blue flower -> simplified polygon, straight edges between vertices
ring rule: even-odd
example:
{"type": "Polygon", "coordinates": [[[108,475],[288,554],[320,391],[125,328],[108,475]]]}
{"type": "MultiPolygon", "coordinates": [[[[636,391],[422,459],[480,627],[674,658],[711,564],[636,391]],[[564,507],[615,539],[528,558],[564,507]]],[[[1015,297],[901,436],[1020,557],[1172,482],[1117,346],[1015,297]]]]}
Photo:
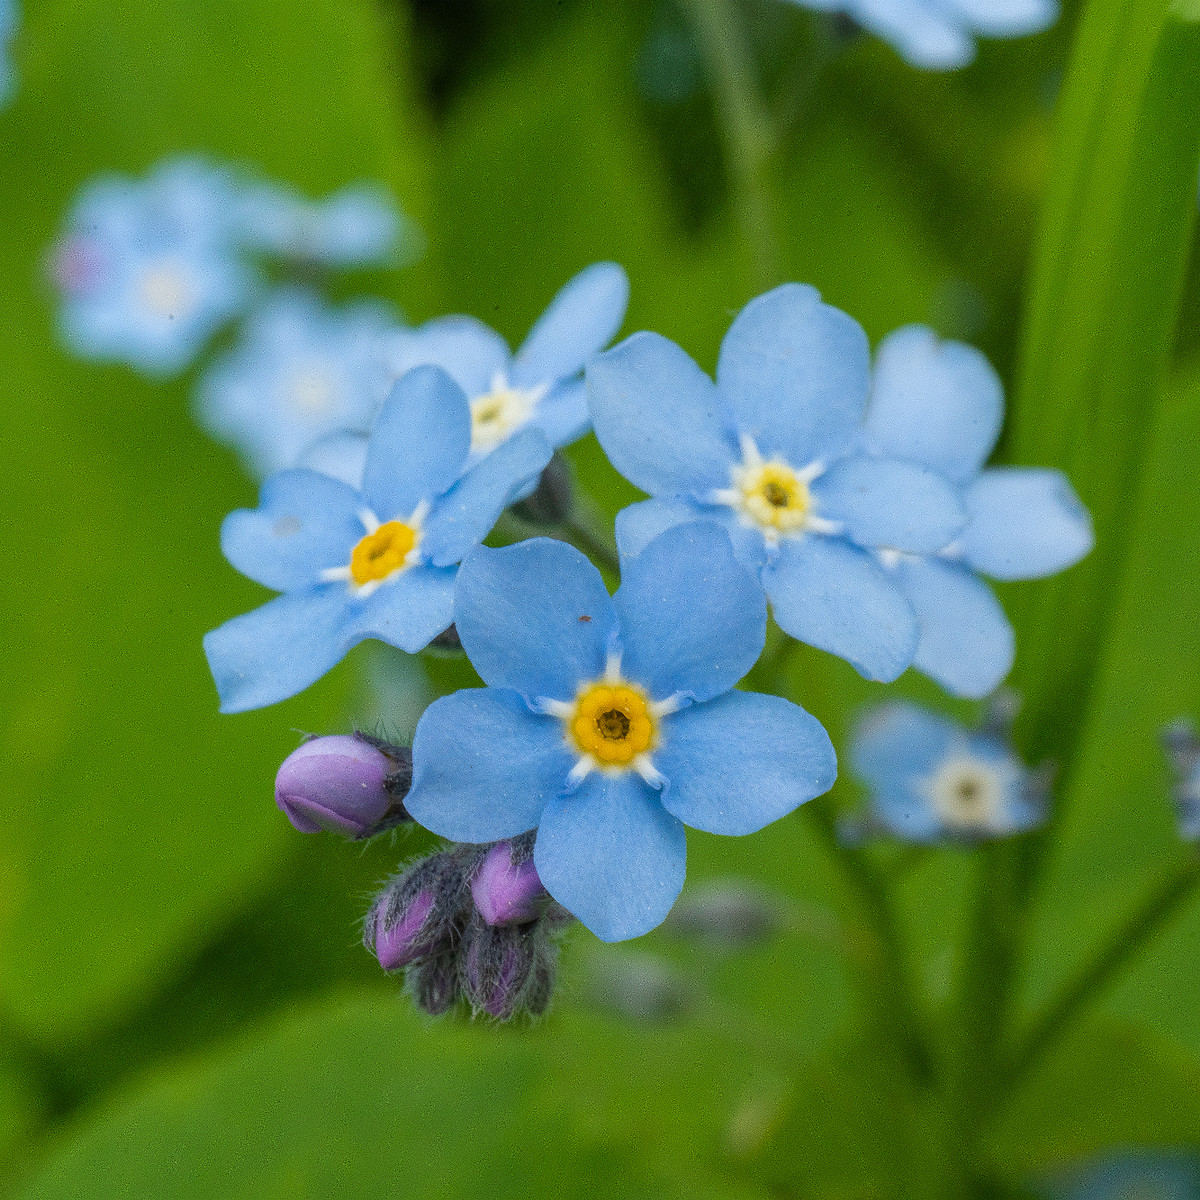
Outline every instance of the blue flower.
{"type": "Polygon", "coordinates": [[[15,91],[15,73],[8,56],[10,45],[16,34],[19,24],[19,13],[16,0],[0,0],[0,107],[4,106],[11,98],[15,91]]]}
{"type": "Polygon", "coordinates": [[[260,477],[297,465],[303,452],[315,442],[339,431],[367,431],[388,390],[389,376],[382,357],[383,338],[394,326],[394,319],[383,305],[366,301],[338,311],[326,307],[316,296],[296,288],[277,291],[248,319],[239,344],[208,367],[197,388],[197,419],[215,438],[238,447],[252,471],[260,477]]]}
{"type": "Polygon", "coordinates": [[[470,445],[470,410],[465,396],[449,377],[435,367],[411,371],[393,389],[371,433],[361,491],[310,470],[290,470],[272,476],[263,486],[259,509],[230,513],[222,527],[222,549],[231,563],[249,577],[284,594],[206,635],[204,645],[225,713],[264,707],[298,693],[328,671],[358,642],[373,636],[413,654],[452,623],[457,562],[490,531],[501,510],[544,468],[552,453],[539,431],[524,430],[484,462],[463,473],[470,445]]]}
{"type": "Polygon", "coordinates": [[[249,248],[287,258],[339,268],[363,267],[387,262],[400,247],[415,248],[416,232],[381,186],[369,183],[348,186],[321,201],[309,200],[290,186],[265,181],[248,186],[241,199],[238,212],[242,240],[249,248]]]}
{"type": "Polygon", "coordinates": [[[1044,777],[1027,769],[1001,737],[990,731],[971,731],[915,705],[891,702],[872,711],[857,731],[850,749],[851,768],[871,789],[871,824],[905,840],[924,843],[947,839],[978,839],[1014,835],[1038,826],[1045,816],[1044,777]]]}
{"type": "Polygon", "coordinates": [[[413,741],[414,782],[405,802],[410,815],[437,834],[465,842],[497,841],[537,828],[534,864],[547,890],[604,941],[637,937],[662,922],[684,884],[686,851],[684,825],[731,836],[752,833],[833,786],[837,762],[827,734],[813,716],[780,697],[731,690],[756,660],[764,643],[766,608],[761,592],[736,560],[726,535],[712,523],[700,522],[667,532],[622,566],[621,589],[610,599],[598,570],[580,552],[562,542],[538,538],[500,550],[478,549],[462,564],[454,616],[463,647],[487,686],[435,700],[422,716],[413,741]]]}
{"type": "Polygon", "coordinates": [[[598,262],[580,272],[559,291],[514,356],[501,336],[472,317],[460,316],[440,318],[396,336],[390,363],[396,376],[419,364],[439,365],[456,380],[471,400],[473,421],[472,456],[481,457],[528,423],[540,429],[553,447],[566,446],[588,430],[588,412],[581,372],[588,360],[608,343],[620,327],[628,300],[628,280],[621,266],[598,262]]]}
{"type": "Polygon", "coordinates": [[[871,552],[879,547],[930,554],[953,540],[967,516],[954,485],[925,465],[859,453],[860,423],[870,383],[869,349],[864,331],[851,317],[823,303],[813,288],[790,283],[755,299],[739,314],[722,342],[715,385],[680,348],[656,334],[638,333],[590,363],[587,378],[595,433],[617,470],[655,498],[629,507],[617,517],[617,541],[623,554],[634,555],[664,528],[701,518],[722,522],[742,562],[760,578],[780,626],[794,637],[848,659],[866,677],[888,682],[913,661],[919,629],[912,606],[871,552]]]}
{"type": "Polygon", "coordinates": [[[1052,25],[1060,13],[1057,0],[912,0],[792,0],[798,4],[819,11],[844,13],[865,29],[889,43],[910,65],[927,70],[949,70],[964,67],[975,58],[975,36],[1013,38],[1038,32],[1052,25]]]}
{"type": "Polygon", "coordinates": [[[181,159],[164,162],[144,182],[110,175],[94,179],[78,197],[53,256],[52,273],[64,299],[59,316],[60,331],[69,348],[82,358],[125,362],[151,376],[172,376],[189,364],[212,333],[245,305],[256,279],[239,257],[232,239],[233,182],[225,172],[196,159],[181,159]]]}
{"type": "Polygon", "coordinates": [[[1050,1186],[1048,1194],[1056,1200],[1193,1200],[1200,1195],[1200,1160],[1193,1151],[1156,1150],[1126,1151],[1107,1155],[1081,1168],[1077,1168],[1050,1186]]]}
{"type": "Polygon", "coordinates": [[[1030,468],[981,469],[996,442],[1003,419],[1003,389],[993,369],[981,352],[960,343],[942,342],[927,328],[911,325],[891,333],[879,346],[863,436],[867,451],[922,464],[952,480],[960,490],[969,520],[962,532],[935,555],[883,551],[879,558],[917,613],[921,632],[913,665],[956,695],[979,699],[993,690],[1005,678],[1013,659],[1013,632],[997,598],[976,572],[1004,581],[1040,578],[1065,569],[1086,555],[1094,544],[1090,518],[1061,472],[1030,468]]]}

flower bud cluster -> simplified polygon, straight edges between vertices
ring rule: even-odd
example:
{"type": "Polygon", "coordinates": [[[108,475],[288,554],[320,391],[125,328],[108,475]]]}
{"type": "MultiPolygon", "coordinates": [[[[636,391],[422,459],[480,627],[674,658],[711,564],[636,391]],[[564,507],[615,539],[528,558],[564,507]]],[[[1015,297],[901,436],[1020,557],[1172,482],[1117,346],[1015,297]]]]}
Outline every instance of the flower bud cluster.
{"type": "Polygon", "coordinates": [[[363,940],[387,972],[405,970],[407,987],[418,1007],[432,1015],[444,1014],[462,999],[474,1010],[505,1022],[524,1012],[536,1017],[548,1008],[555,984],[558,953],[557,935],[572,919],[545,892],[532,861],[532,838],[527,836],[486,846],[455,844],[414,863],[388,883],[367,915],[363,940]]]}

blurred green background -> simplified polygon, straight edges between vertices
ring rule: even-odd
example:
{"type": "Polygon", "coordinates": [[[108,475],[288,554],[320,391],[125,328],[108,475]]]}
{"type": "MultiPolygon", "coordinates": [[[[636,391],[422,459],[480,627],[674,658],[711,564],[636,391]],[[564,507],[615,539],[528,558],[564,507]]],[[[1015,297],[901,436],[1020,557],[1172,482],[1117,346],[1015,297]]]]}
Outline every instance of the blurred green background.
{"type": "MultiPolygon", "coordinates": [[[[349,278],[345,293],[387,296],[413,321],[462,310],[517,340],[568,276],[598,258],[622,262],[633,284],[626,332],[650,327],[678,341],[709,369],[730,316],[759,289],[752,253],[737,233],[705,66],[670,0],[157,0],[32,0],[16,46],[21,90],[0,121],[0,486],[4,487],[0,853],[0,1190],[30,1200],[88,1197],[664,1196],[737,1198],[918,1196],[940,1114],[907,1093],[858,996],[856,910],[801,812],[746,840],[689,833],[689,887],[734,875],[767,889],[787,919],[757,947],[725,953],[658,932],[633,945],[603,948],[582,930],[570,938],[554,1013],[534,1028],[419,1019],[358,943],[358,920],[375,885],[428,843],[420,833],[364,848],[295,833],[271,801],[274,770],[303,731],[340,732],[356,721],[409,733],[412,703],[381,712],[362,683],[368,671],[403,672],[380,648],[363,647],[310,692],[273,710],[221,718],[199,637],[263,595],[221,560],[217,534],[225,512],[254,502],[255,486],[190,420],[191,375],[167,385],[70,359],[57,344],[42,260],[77,189],[100,169],[141,174],[165,155],[193,151],[252,166],[317,196],[362,177],[384,180],[427,234],[427,254],[411,268],[349,278]]],[[[1037,38],[983,43],[977,63],[951,76],[917,73],[872,38],[857,39],[812,79],[813,51],[826,31],[806,11],[774,0],[741,5],[767,94],[789,133],[773,167],[785,270],[861,320],[873,340],[913,320],[977,344],[1013,380],[1027,266],[1051,166],[1054,112],[1076,14],[1037,38]]],[[[1169,394],[1155,418],[1113,637],[1095,650],[1101,682],[1032,936],[1022,1005],[1043,1000],[1176,849],[1156,729],[1200,699],[1200,499],[1194,466],[1200,438],[1200,271],[1191,266],[1169,394]]],[[[1022,1181],[1108,1146],[1200,1144],[1200,909],[1193,904],[1042,1068],[989,1140],[1009,1181],[1022,1181]]],[[[944,1021],[975,861],[961,850],[927,853],[902,877],[901,916],[932,1021],[944,1021]]],[[[884,692],[831,663],[820,695],[806,695],[799,661],[800,694],[842,744],[849,713],[884,692]]],[[[571,451],[583,484],[610,514],[634,496],[589,439],[571,451]]],[[[433,686],[455,687],[465,668],[430,659],[433,686]]],[[[946,708],[933,687],[905,680],[899,688],[946,708]]]]}

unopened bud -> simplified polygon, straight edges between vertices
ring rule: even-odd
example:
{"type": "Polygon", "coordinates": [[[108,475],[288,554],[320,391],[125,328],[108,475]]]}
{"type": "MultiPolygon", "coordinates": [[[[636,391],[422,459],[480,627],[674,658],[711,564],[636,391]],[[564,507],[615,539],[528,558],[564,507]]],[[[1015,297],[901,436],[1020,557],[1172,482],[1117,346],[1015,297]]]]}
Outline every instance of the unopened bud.
{"type": "Polygon", "coordinates": [[[378,748],[356,737],[337,735],[317,738],[302,745],[283,762],[277,775],[275,789],[277,804],[296,828],[302,832],[331,831],[353,838],[361,838],[376,829],[388,814],[393,802],[386,781],[393,768],[391,760],[378,748]]]}
{"type": "Polygon", "coordinates": [[[402,910],[389,920],[387,906],[382,904],[375,910],[373,933],[374,952],[384,971],[393,971],[406,966],[435,948],[441,931],[437,923],[431,921],[435,906],[435,898],[432,892],[423,889],[402,910]]]}
{"type": "Polygon", "coordinates": [[[463,958],[460,982],[463,993],[476,1011],[484,1011],[499,1020],[509,1020],[522,1009],[524,996],[532,980],[537,957],[539,937],[537,931],[493,927],[476,920],[469,929],[463,958]]]}
{"type": "Polygon", "coordinates": [[[452,948],[448,948],[419,962],[410,970],[408,981],[413,1000],[421,1010],[432,1016],[442,1015],[452,1007],[458,998],[458,966],[456,954],[452,948]]]}
{"type": "Polygon", "coordinates": [[[511,506],[516,516],[530,524],[545,526],[556,526],[565,522],[571,515],[573,504],[573,488],[570,467],[564,455],[557,450],[542,472],[536,487],[528,496],[511,506]]]}
{"type": "Polygon", "coordinates": [[[520,858],[512,843],[505,841],[496,844],[490,849],[472,880],[471,889],[475,907],[485,922],[492,927],[529,922],[539,915],[547,896],[531,857],[515,862],[514,857],[520,858]]]}

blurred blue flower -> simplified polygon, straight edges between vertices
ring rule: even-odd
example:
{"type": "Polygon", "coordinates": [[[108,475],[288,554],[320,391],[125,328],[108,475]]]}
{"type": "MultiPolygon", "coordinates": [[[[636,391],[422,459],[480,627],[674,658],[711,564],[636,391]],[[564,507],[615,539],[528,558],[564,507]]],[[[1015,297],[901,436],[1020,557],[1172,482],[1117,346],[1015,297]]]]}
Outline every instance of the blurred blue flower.
{"type": "Polygon", "coordinates": [[[792,0],[815,11],[844,13],[860,26],[889,43],[910,65],[927,70],[949,70],[964,67],[976,57],[975,37],[1013,38],[1039,32],[1054,23],[1060,11],[1056,0],[916,0],[792,0]]]}
{"type": "Polygon", "coordinates": [[[523,431],[487,460],[464,473],[470,445],[470,409],[465,395],[443,371],[428,367],[411,372],[395,385],[372,430],[361,491],[316,472],[292,469],[273,476],[263,485],[259,509],[230,513],[221,529],[222,548],[230,563],[249,577],[284,594],[249,613],[235,618],[206,636],[203,643],[225,713],[267,706],[298,693],[326,673],[357,643],[372,636],[413,654],[453,622],[453,599],[458,560],[488,533],[502,509],[550,460],[551,450],[538,430],[523,431]]]}
{"type": "Polygon", "coordinates": [[[1007,836],[1033,829],[1045,818],[1045,776],[1029,770],[1016,756],[1005,739],[993,730],[971,731],[941,716],[909,703],[889,703],[872,710],[857,730],[850,748],[851,767],[871,791],[870,825],[904,840],[923,843],[947,839],[975,839],[1007,836]]]}
{"type": "Polygon", "coordinates": [[[0,0],[0,108],[9,102],[15,91],[15,71],[9,57],[11,42],[15,37],[19,24],[19,12],[16,0],[0,0]]]}
{"type": "Polygon", "coordinates": [[[1050,1186],[1049,1194],[1055,1200],[1196,1200],[1200,1195],[1200,1160],[1193,1151],[1145,1150],[1116,1152],[1075,1170],[1050,1186]]]}
{"type": "Polygon", "coordinates": [[[1200,841],[1200,741],[1190,718],[1181,718],[1168,725],[1162,732],[1163,745],[1174,774],[1172,793],[1175,804],[1179,835],[1183,840],[1191,842],[1200,841]]]}
{"type": "Polygon", "coordinates": [[[469,316],[448,316],[396,334],[389,357],[394,376],[422,363],[440,366],[456,380],[471,400],[473,422],[472,455],[478,459],[528,423],[540,429],[555,448],[580,438],[588,429],[588,411],[581,372],[588,360],[608,343],[621,326],[628,300],[628,280],[622,268],[614,263],[595,263],[577,274],[557,293],[514,357],[501,335],[469,316]]]}
{"type": "Polygon", "coordinates": [[[859,452],[860,421],[868,395],[870,366],[867,338],[854,319],[826,304],[812,287],[789,283],[751,301],[735,319],[720,348],[716,386],[678,346],[655,334],[639,333],[592,361],[586,373],[595,433],[616,469],[655,498],[627,507],[617,518],[617,542],[623,554],[634,555],[664,528],[701,518],[722,522],[741,561],[760,578],[780,627],[796,638],[846,658],[867,678],[892,681],[909,665],[917,648],[918,624],[912,606],[871,551],[885,547],[923,554],[938,551],[960,532],[967,518],[956,488],[940,474],[919,463],[869,456],[859,452]]]}
{"type": "Polygon", "coordinates": [[[240,199],[238,214],[242,241],[251,249],[287,258],[338,268],[351,268],[385,263],[399,252],[415,250],[418,241],[415,228],[400,212],[386,190],[377,184],[362,183],[345,187],[322,201],[310,200],[290,186],[262,180],[248,186],[240,199]]]}
{"type": "Polygon", "coordinates": [[[960,488],[968,517],[966,528],[935,555],[883,550],[879,558],[917,613],[921,632],[913,665],[956,695],[978,698],[990,693],[1006,676],[1013,660],[1013,629],[992,590],[977,574],[1005,581],[1040,578],[1067,568],[1089,553],[1094,541],[1090,518],[1065,477],[1059,471],[1030,468],[982,468],[1000,433],[1004,406],[1002,384],[981,352],[962,343],[942,342],[927,327],[908,326],[891,333],[878,348],[870,398],[864,422],[863,445],[868,452],[922,464],[950,479],[960,488]]]}
{"type": "Polygon", "coordinates": [[[563,542],[538,538],[500,550],[481,549],[466,558],[459,575],[454,618],[463,647],[488,688],[458,692],[434,702],[422,716],[413,741],[414,783],[404,803],[414,819],[444,837],[474,843],[501,840],[537,828],[534,862],[542,882],[553,897],[606,942],[639,936],[662,922],[684,884],[686,851],[683,824],[727,836],[752,833],[833,786],[837,762],[827,734],[813,716],[780,697],[730,690],[755,662],[764,644],[766,607],[761,591],[738,563],[725,533],[710,522],[670,530],[623,564],[621,587],[610,599],[599,572],[584,555],[563,542]]]}
{"type": "Polygon", "coordinates": [[[68,218],[67,229],[52,253],[52,274],[63,298],[58,321],[64,340],[73,352],[86,359],[123,361],[151,376],[169,376],[187,367],[213,332],[241,309],[251,293],[256,278],[239,257],[231,236],[235,186],[228,173],[197,158],[165,161],[142,181],[107,174],[91,181],[80,194],[68,218]]]}
{"type": "Polygon", "coordinates": [[[386,395],[390,378],[383,359],[383,339],[395,326],[394,316],[379,302],[361,302],[340,310],[328,308],[317,296],[298,288],[279,289],[249,318],[237,345],[210,365],[198,382],[196,408],[199,421],[214,438],[236,446],[253,472],[260,477],[297,465],[303,452],[316,441],[340,432],[368,430],[386,395]]]}

